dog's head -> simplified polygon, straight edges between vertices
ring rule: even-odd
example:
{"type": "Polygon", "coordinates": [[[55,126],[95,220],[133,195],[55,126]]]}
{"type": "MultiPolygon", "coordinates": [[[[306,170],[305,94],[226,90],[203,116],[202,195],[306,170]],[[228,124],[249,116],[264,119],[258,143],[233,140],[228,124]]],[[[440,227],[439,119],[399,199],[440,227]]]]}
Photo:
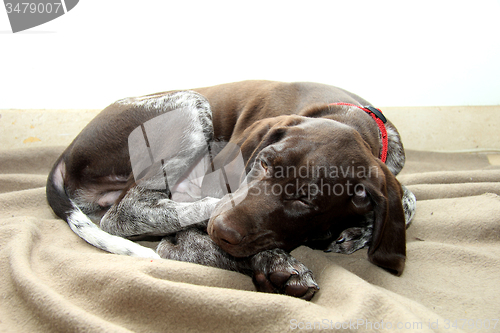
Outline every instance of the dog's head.
{"type": "Polygon", "coordinates": [[[208,233],[219,246],[234,257],[246,257],[267,249],[281,248],[289,251],[320,234],[338,234],[348,227],[352,227],[368,213],[373,212],[374,220],[372,241],[368,251],[370,261],[399,275],[404,268],[405,256],[405,219],[401,201],[402,195],[401,185],[383,163],[373,155],[372,149],[353,128],[333,120],[295,116],[283,116],[259,121],[246,130],[238,144],[247,163],[246,184],[235,192],[223,198],[209,220],[208,233]]]}

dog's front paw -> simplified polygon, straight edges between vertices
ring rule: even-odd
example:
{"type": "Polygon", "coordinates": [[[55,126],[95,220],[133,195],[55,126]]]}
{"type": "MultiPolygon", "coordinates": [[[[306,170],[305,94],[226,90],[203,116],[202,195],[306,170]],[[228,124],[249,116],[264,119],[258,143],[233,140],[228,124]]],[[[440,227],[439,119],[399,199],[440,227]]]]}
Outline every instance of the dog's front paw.
{"type": "Polygon", "coordinates": [[[351,254],[369,245],[372,235],[372,228],[352,227],[354,228],[349,228],[343,231],[336,240],[329,245],[325,252],[333,252],[345,254],[351,254]]]}
{"type": "Polygon", "coordinates": [[[305,266],[285,251],[280,249],[275,249],[258,253],[252,258],[253,276],[253,281],[258,291],[273,293],[278,293],[296,297],[307,300],[311,300],[314,294],[320,289],[314,279],[312,272],[305,266]]]}

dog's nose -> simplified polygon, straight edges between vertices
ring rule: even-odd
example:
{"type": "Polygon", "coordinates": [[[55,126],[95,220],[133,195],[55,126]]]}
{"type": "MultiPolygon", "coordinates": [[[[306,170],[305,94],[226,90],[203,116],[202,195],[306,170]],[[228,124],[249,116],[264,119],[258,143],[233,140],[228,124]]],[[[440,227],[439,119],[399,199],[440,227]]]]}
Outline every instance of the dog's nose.
{"type": "Polygon", "coordinates": [[[212,235],[211,235],[214,240],[216,239],[222,242],[227,243],[233,245],[238,245],[242,240],[243,236],[236,230],[228,226],[225,222],[223,216],[219,216],[213,220],[212,225],[212,235]]]}

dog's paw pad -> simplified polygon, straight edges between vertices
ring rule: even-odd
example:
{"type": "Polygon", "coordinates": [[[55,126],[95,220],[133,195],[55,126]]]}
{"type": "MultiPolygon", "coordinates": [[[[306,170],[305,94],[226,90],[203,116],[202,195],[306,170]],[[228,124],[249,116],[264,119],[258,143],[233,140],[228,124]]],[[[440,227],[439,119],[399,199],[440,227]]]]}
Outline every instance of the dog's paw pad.
{"type": "Polygon", "coordinates": [[[307,300],[310,300],[319,289],[319,287],[314,280],[311,272],[308,270],[302,274],[292,275],[285,285],[285,294],[307,300]]]}
{"type": "Polygon", "coordinates": [[[278,293],[300,298],[310,301],[319,288],[314,280],[312,272],[308,268],[284,251],[272,250],[260,254],[255,258],[254,265],[255,269],[253,279],[255,285],[258,291],[272,293],[278,293]]]}
{"type": "Polygon", "coordinates": [[[270,273],[269,279],[272,283],[273,285],[278,286],[282,286],[290,279],[291,275],[289,272],[278,271],[271,274],[270,273]]]}
{"type": "Polygon", "coordinates": [[[266,276],[264,273],[259,272],[254,274],[253,281],[258,291],[264,292],[271,293],[275,292],[275,288],[272,283],[266,276]]]}

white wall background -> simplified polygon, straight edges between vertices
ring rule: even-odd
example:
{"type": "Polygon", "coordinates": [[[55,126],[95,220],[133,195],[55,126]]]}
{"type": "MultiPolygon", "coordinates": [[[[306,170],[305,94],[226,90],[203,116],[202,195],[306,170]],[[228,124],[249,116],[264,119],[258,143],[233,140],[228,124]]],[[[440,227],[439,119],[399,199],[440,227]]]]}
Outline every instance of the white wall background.
{"type": "Polygon", "coordinates": [[[500,0],[456,1],[372,1],[244,1],[96,0],[82,0],[74,9],[58,19],[22,33],[12,34],[5,9],[0,8],[0,108],[102,108],[119,98],[181,88],[189,88],[247,79],[267,79],[289,81],[315,81],[339,86],[358,94],[379,106],[476,105],[500,105],[500,0]]]}

